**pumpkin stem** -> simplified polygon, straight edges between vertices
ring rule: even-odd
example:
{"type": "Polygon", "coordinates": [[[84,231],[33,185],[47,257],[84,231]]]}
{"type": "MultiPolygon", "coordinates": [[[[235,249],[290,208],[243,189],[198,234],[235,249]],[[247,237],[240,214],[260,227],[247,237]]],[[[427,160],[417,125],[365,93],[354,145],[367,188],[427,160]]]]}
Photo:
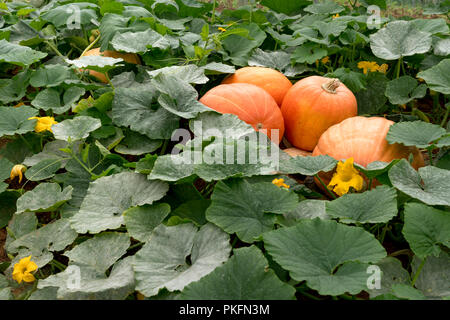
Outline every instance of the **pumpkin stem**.
{"type": "Polygon", "coordinates": [[[341,84],[339,80],[340,79],[334,78],[326,82],[327,83],[322,84],[322,89],[329,93],[336,94],[336,90],[340,85],[341,84]]]}

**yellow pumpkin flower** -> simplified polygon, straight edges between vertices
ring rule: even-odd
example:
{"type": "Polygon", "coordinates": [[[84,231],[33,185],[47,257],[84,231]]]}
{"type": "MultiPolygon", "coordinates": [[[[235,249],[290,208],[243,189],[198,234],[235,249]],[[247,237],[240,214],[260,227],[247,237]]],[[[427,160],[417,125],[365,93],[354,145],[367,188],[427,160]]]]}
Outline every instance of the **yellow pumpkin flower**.
{"type": "Polygon", "coordinates": [[[333,14],[332,19],[338,18],[339,17],[339,13],[338,13],[334,15],[333,14]]]}
{"type": "Polygon", "coordinates": [[[50,117],[46,116],[48,117],[31,117],[27,119],[30,120],[36,119],[37,121],[35,128],[35,131],[39,133],[39,132],[48,131],[52,132],[51,126],[54,124],[55,124],[59,123],[55,121],[54,117],[50,117]]]}
{"type": "Polygon", "coordinates": [[[379,66],[378,71],[385,74],[387,72],[388,66],[387,64],[381,64],[383,65],[379,66]]]}
{"type": "Polygon", "coordinates": [[[328,56],[325,57],[321,59],[322,64],[324,64],[328,63],[330,59],[329,58],[328,56]]]}
{"type": "Polygon", "coordinates": [[[18,164],[13,167],[11,171],[10,176],[11,182],[15,177],[19,177],[19,182],[20,184],[23,178],[23,174],[27,169],[27,167],[21,164],[18,164]]]}
{"type": "Polygon", "coordinates": [[[26,104],[24,102],[20,102],[12,107],[17,108],[26,104]]]}
{"type": "Polygon", "coordinates": [[[226,29],[222,27],[218,27],[218,30],[222,32],[225,32],[226,30],[226,29]]]}
{"type": "Polygon", "coordinates": [[[31,261],[31,254],[30,256],[23,258],[17,263],[14,266],[13,272],[12,275],[13,279],[17,281],[19,284],[23,281],[28,282],[33,282],[35,279],[34,275],[30,272],[36,271],[38,267],[35,262],[31,261]]]}
{"type": "Polygon", "coordinates": [[[281,179],[273,179],[272,183],[279,187],[283,187],[287,189],[288,189],[291,187],[285,183],[284,184],[284,179],[280,178],[281,179]]]}
{"type": "Polygon", "coordinates": [[[350,158],[343,163],[341,160],[337,165],[336,172],[333,176],[329,184],[328,183],[328,188],[333,191],[340,196],[344,194],[348,193],[351,187],[358,191],[362,190],[364,181],[357,170],[353,167],[354,159],[350,158]]]}
{"type": "Polygon", "coordinates": [[[363,73],[367,75],[368,71],[373,72],[378,71],[379,67],[379,66],[376,62],[362,61],[360,63],[359,61],[357,66],[359,69],[363,69],[363,73]]]}

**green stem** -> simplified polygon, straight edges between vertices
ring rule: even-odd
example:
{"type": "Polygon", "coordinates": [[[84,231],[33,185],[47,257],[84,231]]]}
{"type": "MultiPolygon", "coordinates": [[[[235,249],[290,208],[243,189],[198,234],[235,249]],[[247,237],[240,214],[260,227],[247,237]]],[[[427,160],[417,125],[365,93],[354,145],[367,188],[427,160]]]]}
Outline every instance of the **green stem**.
{"type": "Polygon", "coordinates": [[[115,91],[114,85],[112,83],[110,78],[108,74],[108,72],[106,72],[104,73],[107,80],[113,91],[115,91]]]}
{"type": "Polygon", "coordinates": [[[234,237],[232,244],[231,242],[231,246],[233,249],[236,244],[238,240],[238,238],[236,235],[235,238],[234,237]]]}
{"type": "Polygon", "coordinates": [[[429,157],[430,165],[433,166],[432,150],[431,148],[427,148],[428,153],[429,157]]]}
{"type": "Polygon", "coordinates": [[[61,271],[64,271],[66,268],[66,266],[60,262],[54,259],[51,262],[49,262],[61,271]]]}
{"type": "Polygon", "coordinates": [[[95,40],[87,46],[83,52],[82,52],[81,56],[82,56],[88,51],[97,43],[100,38],[100,33],[95,40]]]}
{"type": "Polygon", "coordinates": [[[373,179],[374,178],[369,178],[368,190],[371,190],[373,179]]]}
{"type": "Polygon", "coordinates": [[[319,176],[318,174],[313,175],[318,179],[321,184],[332,198],[335,199],[336,199],[336,197],[328,188],[323,181],[319,176]]]}
{"type": "Polygon", "coordinates": [[[444,127],[444,129],[446,124],[450,111],[450,106],[448,106],[445,114],[443,119],[441,123],[441,127],[444,127]]]}
{"type": "Polygon", "coordinates": [[[388,230],[388,224],[386,224],[383,228],[382,233],[379,240],[380,243],[383,244],[387,230],[388,230]]]}
{"type": "Polygon", "coordinates": [[[402,58],[401,56],[400,59],[398,61],[396,68],[396,78],[399,78],[400,74],[401,64],[403,63],[402,58]]]}
{"type": "Polygon", "coordinates": [[[161,149],[160,154],[160,155],[164,155],[166,151],[169,141],[169,139],[165,139],[165,140],[161,149]]]}
{"type": "Polygon", "coordinates": [[[38,281],[36,281],[33,283],[33,287],[24,295],[23,300],[28,300],[32,293],[36,290],[38,281]]]}
{"type": "Polygon", "coordinates": [[[425,263],[427,259],[427,257],[425,257],[422,261],[414,276],[412,280],[411,285],[414,286],[422,269],[423,269],[425,263]]]}
{"type": "Polygon", "coordinates": [[[76,161],[91,175],[92,175],[92,170],[87,167],[79,158],[72,153],[71,154],[72,158],[76,161]]]}
{"type": "Polygon", "coordinates": [[[59,50],[57,48],[52,42],[48,41],[44,41],[57,55],[63,58],[65,58],[65,56],[61,54],[59,50]]]}

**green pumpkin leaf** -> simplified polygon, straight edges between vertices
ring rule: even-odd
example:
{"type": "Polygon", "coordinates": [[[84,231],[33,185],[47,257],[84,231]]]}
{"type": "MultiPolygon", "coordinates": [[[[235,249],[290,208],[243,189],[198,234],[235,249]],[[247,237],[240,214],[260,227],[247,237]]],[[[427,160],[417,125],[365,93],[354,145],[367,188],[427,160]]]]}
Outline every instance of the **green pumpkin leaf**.
{"type": "Polygon", "coordinates": [[[315,63],[316,60],[324,58],[328,53],[326,49],[321,48],[316,44],[311,43],[307,43],[300,46],[295,50],[291,57],[291,59],[297,63],[304,63],[311,64],[315,63]]]}
{"type": "Polygon", "coordinates": [[[422,259],[430,255],[438,256],[443,253],[440,246],[443,245],[450,248],[450,216],[447,211],[440,210],[418,203],[407,203],[405,206],[405,222],[402,232],[415,254],[422,259]]]}
{"type": "Polygon", "coordinates": [[[277,216],[277,222],[283,226],[288,227],[295,225],[299,220],[304,219],[313,219],[317,217],[321,219],[331,219],[331,217],[327,215],[326,208],[326,204],[329,202],[325,200],[312,200],[308,199],[300,202],[295,209],[282,215],[277,216]]]}
{"type": "Polygon", "coordinates": [[[119,259],[125,254],[130,244],[130,239],[127,234],[114,232],[107,232],[98,235],[81,243],[70,250],[65,252],[64,255],[70,259],[71,264],[73,263],[81,267],[87,266],[99,273],[103,273],[119,259]]]}
{"type": "Polygon", "coordinates": [[[450,94],[450,75],[448,71],[450,67],[450,59],[445,59],[440,62],[432,67],[424,71],[418,72],[417,77],[424,79],[430,89],[444,94],[450,94]]]}
{"type": "Polygon", "coordinates": [[[228,235],[212,224],[206,224],[198,230],[194,225],[189,223],[170,227],[161,225],[155,229],[151,238],[135,255],[133,265],[136,281],[136,290],[148,297],[156,295],[160,289],[165,288],[170,291],[181,290],[187,285],[204,277],[228,259],[231,248],[228,235]],[[189,255],[191,260],[186,261],[189,255]]]}
{"type": "Polygon", "coordinates": [[[156,78],[156,82],[164,87],[164,82],[171,81],[175,78],[190,84],[205,84],[210,80],[205,75],[205,67],[199,67],[190,63],[189,65],[179,66],[172,66],[146,72],[153,78],[157,77],[160,73],[164,75],[160,78],[156,78]]]}
{"type": "Polygon", "coordinates": [[[367,269],[370,263],[376,263],[386,256],[386,251],[372,235],[361,228],[342,225],[333,220],[322,220],[317,218],[312,220],[302,220],[293,227],[283,228],[269,232],[263,235],[266,250],[280,266],[289,271],[290,275],[294,280],[301,281],[305,280],[308,286],[323,295],[338,295],[347,292],[354,294],[367,289],[367,269]]]}
{"type": "Polygon", "coordinates": [[[450,187],[450,171],[432,166],[428,166],[419,168],[418,172],[404,159],[403,159],[391,168],[388,174],[391,182],[394,187],[408,195],[429,205],[450,205],[450,198],[448,195],[448,191],[450,187]]]}
{"type": "Polygon", "coordinates": [[[88,69],[100,72],[106,72],[116,67],[125,65],[121,62],[125,61],[121,58],[116,58],[101,56],[84,56],[74,60],[66,59],[66,63],[72,65],[76,68],[81,68],[88,69]]]}
{"type": "Polygon", "coordinates": [[[170,47],[170,43],[168,39],[159,33],[154,30],[150,28],[144,31],[132,32],[116,33],[110,42],[111,46],[118,51],[122,51],[134,53],[144,53],[148,51],[152,48],[157,48],[163,50],[165,50],[170,47]]]}
{"type": "Polygon", "coordinates": [[[277,12],[286,14],[287,15],[291,15],[291,14],[299,12],[299,10],[311,3],[307,0],[294,1],[276,0],[261,0],[261,4],[277,12]]]}
{"type": "Polygon", "coordinates": [[[42,227],[24,235],[10,243],[8,249],[10,252],[19,253],[12,262],[12,264],[17,263],[21,258],[32,255],[34,261],[39,261],[38,267],[42,267],[53,259],[52,251],[62,251],[76,239],[78,235],[70,226],[68,219],[59,219],[54,222],[48,224],[42,227]]]}
{"type": "Polygon", "coordinates": [[[91,132],[101,127],[101,121],[98,119],[86,116],[79,116],[72,119],[65,120],[57,124],[52,126],[52,130],[54,135],[56,139],[67,141],[75,141],[84,139],[88,137],[91,132]]]}
{"type": "Polygon", "coordinates": [[[398,284],[410,284],[410,276],[408,272],[403,268],[400,260],[390,256],[388,256],[376,264],[381,270],[381,279],[379,288],[370,289],[366,290],[369,294],[371,299],[375,297],[390,293],[393,285],[398,284]]]}
{"type": "Polygon", "coordinates": [[[75,80],[77,78],[71,69],[63,65],[56,64],[54,65],[48,65],[43,68],[37,69],[32,75],[30,79],[30,84],[34,87],[52,87],[57,86],[64,82],[65,80],[70,79],[75,80]]]}
{"type": "Polygon", "coordinates": [[[387,60],[396,60],[402,57],[428,52],[431,47],[432,38],[430,33],[418,30],[411,21],[391,21],[387,25],[370,36],[370,46],[374,55],[379,58],[387,60]]]}
{"type": "Polygon", "coordinates": [[[415,99],[421,98],[425,96],[427,90],[427,86],[423,84],[418,86],[418,81],[413,78],[409,76],[402,76],[387,83],[385,94],[389,99],[389,101],[393,104],[403,105],[415,99]]]}
{"type": "Polygon", "coordinates": [[[350,194],[346,194],[326,204],[326,211],[328,215],[334,218],[338,218],[340,222],[348,224],[357,222],[362,223],[386,223],[398,214],[397,203],[396,190],[387,186],[380,186],[372,190],[361,193],[350,194]]]}
{"type": "Polygon", "coordinates": [[[123,172],[113,175],[99,178],[90,184],[87,194],[82,203],[80,209],[70,220],[72,227],[80,233],[98,233],[104,230],[111,229],[115,229],[121,226],[124,222],[123,212],[134,206],[140,206],[146,204],[150,204],[162,198],[168,190],[168,184],[158,181],[148,181],[144,175],[130,172],[123,172]]]}
{"type": "Polygon", "coordinates": [[[113,149],[117,152],[121,154],[140,155],[152,152],[160,148],[162,144],[162,140],[156,139],[151,139],[145,136],[133,131],[127,132],[125,138],[113,149]]]}
{"type": "Polygon", "coordinates": [[[51,287],[57,288],[57,300],[123,300],[134,291],[135,282],[131,262],[133,257],[127,257],[117,262],[113,267],[108,277],[103,274],[99,274],[93,269],[86,267],[70,266],[58,274],[52,275],[45,279],[40,280],[38,284],[38,289],[43,289],[51,287]],[[80,277],[79,287],[75,278],[78,273],[80,277]]]}
{"type": "Polygon", "coordinates": [[[32,190],[27,192],[20,197],[17,201],[17,213],[28,212],[46,212],[55,210],[67,201],[71,199],[73,188],[69,186],[62,190],[58,184],[54,183],[41,183],[36,187],[32,190]]]}
{"type": "Polygon", "coordinates": [[[187,300],[290,300],[294,299],[294,295],[295,291],[293,287],[279,280],[275,273],[272,269],[267,269],[268,261],[257,247],[252,246],[234,250],[233,255],[226,263],[218,267],[212,272],[201,279],[186,286],[180,296],[180,299],[187,300]]]}
{"type": "Polygon", "coordinates": [[[433,145],[433,142],[437,141],[447,133],[446,130],[438,125],[433,124],[422,121],[414,121],[412,122],[402,122],[393,124],[389,129],[386,137],[387,141],[391,144],[396,143],[400,143],[406,146],[415,146],[419,148],[427,148],[433,145]]]}
{"type": "Polygon", "coordinates": [[[211,198],[212,202],[206,213],[207,220],[217,225],[230,234],[236,233],[239,238],[244,242],[251,243],[261,236],[265,232],[272,230],[275,222],[275,214],[282,214],[290,211],[296,208],[298,201],[298,197],[294,192],[278,187],[271,183],[259,183],[251,184],[244,180],[230,180],[226,182],[220,181],[216,184],[211,198]]]}
{"type": "Polygon", "coordinates": [[[295,157],[291,157],[286,161],[282,161],[280,164],[280,172],[292,174],[296,173],[311,176],[313,176],[322,171],[327,172],[333,170],[336,165],[338,161],[327,155],[320,155],[318,156],[295,157]]]}
{"type": "MultiPolygon", "coordinates": [[[[449,285],[450,277],[450,255],[445,252],[441,252],[439,257],[432,256],[428,256],[416,281],[415,286],[418,289],[428,298],[435,299],[442,299],[450,296],[450,289],[449,285]]],[[[412,265],[412,273],[415,274],[423,260],[414,255],[411,267],[412,265]]]]}
{"type": "Polygon", "coordinates": [[[25,67],[37,62],[47,56],[47,53],[36,51],[28,47],[15,44],[9,42],[4,39],[0,39],[0,62],[4,62],[9,63],[23,67],[25,67]]]}
{"type": "Polygon", "coordinates": [[[66,90],[62,96],[62,103],[61,100],[61,96],[59,91],[53,88],[49,88],[39,92],[36,96],[31,103],[34,107],[47,111],[51,109],[54,113],[61,114],[65,112],[74,107],[76,103],[85,92],[85,89],[76,86],[72,86],[66,90]]]}
{"type": "Polygon", "coordinates": [[[421,292],[410,285],[408,284],[394,284],[392,287],[392,292],[395,296],[403,299],[412,300],[425,300],[425,297],[422,292],[421,292]]]}
{"type": "Polygon", "coordinates": [[[23,134],[32,131],[34,131],[36,120],[28,120],[29,118],[37,115],[37,110],[27,106],[22,106],[17,108],[7,107],[0,107],[0,137],[8,135],[23,134]]]}
{"type": "Polygon", "coordinates": [[[308,6],[304,9],[304,11],[315,14],[335,14],[344,11],[344,7],[343,7],[336,3],[332,1],[323,1],[325,2],[320,2],[314,3],[308,6]]]}
{"type": "Polygon", "coordinates": [[[62,162],[63,158],[51,158],[49,159],[45,159],[41,161],[34,165],[25,172],[25,176],[28,180],[33,181],[38,181],[47,179],[52,178],[55,174],[62,166],[62,162]]]}
{"type": "Polygon", "coordinates": [[[179,117],[166,110],[165,108],[159,107],[155,110],[152,106],[157,95],[155,88],[149,85],[138,85],[128,88],[116,88],[112,108],[113,121],[116,125],[128,127],[132,130],[140,133],[152,139],[166,139],[170,138],[174,130],[178,128],[179,117]]]}
{"type": "Polygon", "coordinates": [[[129,209],[124,212],[124,221],[129,234],[135,239],[142,242],[147,242],[151,237],[153,230],[159,225],[160,225],[170,212],[170,205],[163,203],[162,204],[146,205],[137,207],[133,207],[129,209]]]}
{"type": "Polygon", "coordinates": [[[161,93],[158,98],[158,103],[168,111],[180,117],[188,119],[195,118],[200,113],[212,110],[198,101],[198,93],[188,82],[183,81],[172,75],[168,75],[161,73],[153,78],[152,82],[156,89],[161,93]]]}

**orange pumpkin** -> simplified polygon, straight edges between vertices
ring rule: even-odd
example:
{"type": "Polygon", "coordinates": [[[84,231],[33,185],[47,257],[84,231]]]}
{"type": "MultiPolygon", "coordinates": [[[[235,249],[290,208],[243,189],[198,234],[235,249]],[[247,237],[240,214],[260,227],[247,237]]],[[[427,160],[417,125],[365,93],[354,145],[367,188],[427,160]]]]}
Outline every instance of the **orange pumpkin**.
{"type": "MultiPolygon", "coordinates": [[[[338,160],[344,160],[353,157],[355,163],[359,164],[365,167],[370,163],[376,161],[390,162],[395,159],[408,158],[411,152],[413,155],[413,161],[412,165],[416,170],[420,167],[424,166],[424,160],[421,152],[415,147],[410,147],[399,144],[388,144],[386,137],[390,127],[394,122],[381,117],[366,117],[356,116],[345,120],[338,124],[332,126],[322,134],[312,154],[313,156],[324,155],[328,155],[338,160]]],[[[318,174],[327,185],[329,182],[333,172],[318,174]]],[[[373,186],[378,185],[377,181],[374,181],[373,186]]],[[[318,182],[318,187],[322,187],[318,182]]]]}
{"type": "Polygon", "coordinates": [[[222,84],[243,83],[253,84],[267,91],[275,100],[280,107],[287,92],[292,86],[292,84],[289,79],[280,72],[271,68],[261,67],[245,67],[239,69],[233,74],[224,79],[222,84]]]}
{"type": "Polygon", "coordinates": [[[282,150],[285,152],[291,156],[291,157],[302,156],[311,156],[312,154],[311,152],[307,151],[292,147],[293,148],[289,148],[282,150]]]}
{"type": "Polygon", "coordinates": [[[235,114],[243,121],[253,126],[255,130],[267,129],[267,136],[276,143],[280,143],[284,133],[284,122],[283,117],[279,108],[272,96],[262,89],[252,84],[238,83],[233,84],[222,84],[209,90],[199,101],[208,107],[221,113],[226,113],[235,114]],[[278,130],[278,137],[272,139],[272,130],[278,130]]]}
{"type": "Polygon", "coordinates": [[[292,145],[303,150],[312,151],[316,145],[321,135],[331,126],[338,123],[347,118],[352,117],[357,115],[357,102],[355,97],[349,89],[337,79],[333,79],[317,76],[310,76],[299,81],[288,91],[283,101],[281,109],[285,121],[286,137],[292,145]]]}
{"type": "MultiPolygon", "coordinates": [[[[116,58],[116,59],[121,58],[126,62],[134,64],[141,64],[141,62],[139,56],[133,53],[123,53],[115,51],[106,51],[100,52],[100,48],[95,48],[88,51],[84,54],[81,56],[100,56],[116,58]]],[[[91,70],[89,70],[89,74],[104,83],[109,83],[105,74],[97,71],[91,70]]]]}

